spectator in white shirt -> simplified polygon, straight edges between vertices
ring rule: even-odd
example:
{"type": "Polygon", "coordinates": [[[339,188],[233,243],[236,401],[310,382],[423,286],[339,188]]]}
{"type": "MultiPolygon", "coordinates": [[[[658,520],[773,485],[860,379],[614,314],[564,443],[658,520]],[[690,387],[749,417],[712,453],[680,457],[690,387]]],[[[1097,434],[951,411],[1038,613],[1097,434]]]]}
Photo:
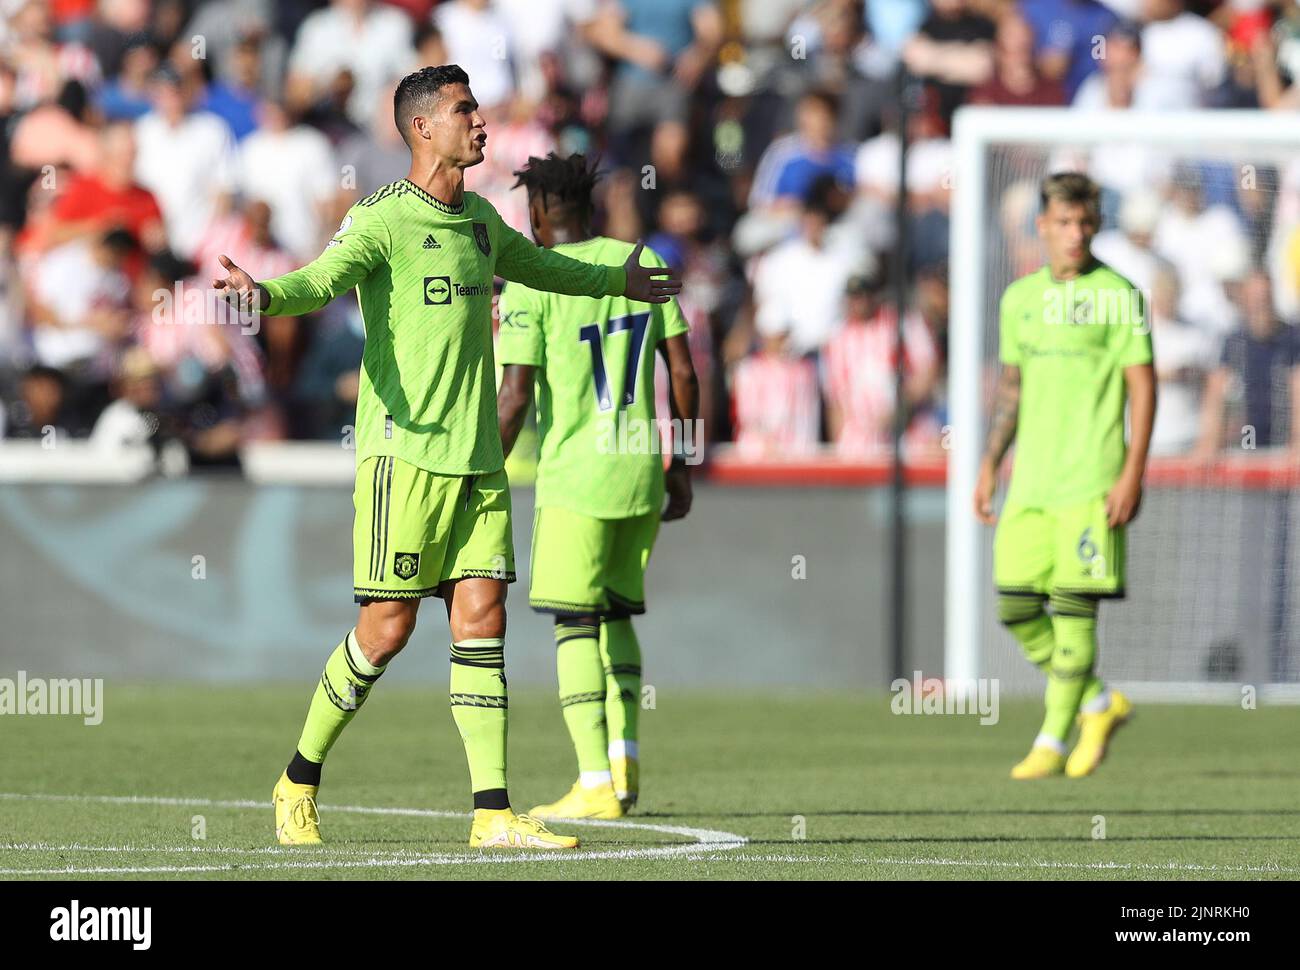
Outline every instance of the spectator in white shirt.
{"type": "Polygon", "coordinates": [[[1178,315],[1179,287],[1177,272],[1171,264],[1161,261],[1155,271],[1148,310],[1151,326],[1157,379],[1159,383],[1159,402],[1151,443],[1151,454],[1156,455],[1176,455],[1190,452],[1197,443],[1201,427],[1201,394],[1206,376],[1217,364],[1217,348],[1215,339],[1201,330],[1184,322],[1178,315]]]}
{"type": "Polygon", "coordinates": [[[44,253],[36,265],[29,296],[29,309],[33,326],[33,345],[37,362],[54,368],[67,369],[89,364],[101,365],[103,352],[127,333],[129,322],[130,284],[124,271],[125,264],[134,247],[134,240],[126,230],[114,229],[93,240],[75,240],[44,253]]]}
{"type": "Polygon", "coordinates": [[[1219,204],[1204,208],[1201,172],[1191,165],[1180,165],[1173,171],[1167,191],[1167,203],[1163,208],[1153,236],[1153,250],[1174,265],[1182,285],[1180,317],[1213,333],[1224,334],[1236,328],[1240,314],[1225,294],[1223,281],[1242,277],[1249,259],[1249,243],[1239,219],[1229,207],[1219,204]]]}
{"type": "Polygon", "coordinates": [[[146,350],[134,346],[124,354],[113,386],[118,397],[104,409],[95,422],[90,437],[91,444],[105,450],[117,450],[147,444],[159,428],[158,410],[162,399],[159,370],[146,350]]]}
{"type": "Polygon", "coordinates": [[[351,76],[352,93],[348,102],[348,114],[356,124],[366,125],[377,94],[384,85],[403,76],[413,68],[414,57],[412,24],[407,14],[386,4],[360,0],[333,0],[329,7],[313,12],[302,22],[289,61],[289,73],[285,88],[286,101],[293,110],[305,109],[336,84],[341,73],[351,76]]]}
{"type": "Polygon", "coordinates": [[[1118,216],[1119,227],[1105,230],[1094,237],[1091,249],[1097,258],[1121,274],[1143,292],[1149,292],[1153,284],[1159,259],[1152,250],[1152,235],[1160,218],[1162,203],[1160,196],[1148,188],[1133,190],[1123,197],[1118,216]]]}
{"type": "Polygon", "coordinates": [[[1081,83],[1072,102],[1074,108],[1082,110],[1127,109],[1166,111],[1196,108],[1200,102],[1196,89],[1174,77],[1153,71],[1143,56],[1144,31],[1140,24],[1122,20],[1107,33],[1099,62],[1099,70],[1091,74],[1081,83]]]}
{"type": "Polygon", "coordinates": [[[450,61],[462,67],[471,78],[474,95],[482,109],[490,109],[509,101],[515,87],[511,61],[513,46],[510,25],[489,0],[451,0],[438,5],[432,17],[441,34],[450,61]]]}
{"type": "Polygon", "coordinates": [[[218,214],[227,208],[234,177],[234,146],[228,126],[212,112],[190,110],[196,93],[167,66],[157,72],[152,86],[153,110],[136,122],[136,180],[153,193],[162,210],[170,248],[185,258],[193,254],[201,241],[202,233],[218,214]]]}
{"type": "Polygon", "coordinates": [[[1203,18],[1185,10],[1185,0],[1145,0],[1143,7],[1142,51],[1147,67],[1153,77],[1165,79],[1184,87],[1193,101],[1198,104],[1205,103],[1208,94],[1222,84],[1227,75],[1227,61],[1223,33],[1203,18]]]}
{"type": "Polygon", "coordinates": [[[548,85],[544,60],[549,57],[559,58],[565,76],[575,81],[578,87],[584,88],[596,83],[600,67],[599,61],[587,38],[593,26],[599,5],[598,0],[494,0],[495,7],[511,28],[511,54],[515,65],[519,92],[533,102],[540,101],[547,93],[548,85]]]}
{"type": "Polygon", "coordinates": [[[341,216],[338,210],[342,193],[342,175],[329,142],[317,129],[301,124],[293,124],[282,105],[268,101],[259,110],[260,129],[243,140],[238,153],[238,189],[244,196],[264,200],[270,205],[272,213],[271,231],[277,241],[305,263],[319,254],[333,227],[341,216]]]}
{"type": "Polygon", "coordinates": [[[833,215],[829,194],[833,187],[820,180],[805,204],[800,219],[800,235],[775,247],[759,259],[753,271],[756,328],[760,336],[788,333],[791,352],[797,355],[810,354],[820,349],[842,321],[842,305],[847,280],[861,267],[862,259],[855,258],[848,247],[831,246],[827,231],[833,215]]]}

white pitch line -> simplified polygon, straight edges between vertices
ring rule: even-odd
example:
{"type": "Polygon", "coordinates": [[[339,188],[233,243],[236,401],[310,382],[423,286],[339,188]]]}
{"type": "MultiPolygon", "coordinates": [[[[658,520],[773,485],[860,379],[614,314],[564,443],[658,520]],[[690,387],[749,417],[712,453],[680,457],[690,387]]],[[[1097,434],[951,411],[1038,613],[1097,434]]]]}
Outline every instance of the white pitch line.
{"type": "MultiPolygon", "coordinates": [[[[748,840],[743,836],[725,831],[620,820],[585,820],[566,820],[563,825],[580,825],[652,832],[695,839],[694,844],[575,852],[529,852],[506,855],[433,853],[405,855],[410,850],[397,850],[393,853],[371,852],[362,860],[326,859],[244,865],[235,863],[207,866],[107,867],[71,867],[52,869],[0,869],[0,875],[191,873],[269,869],[367,868],[390,866],[450,865],[508,862],[526,862],[649,859],[694,855],[703,852],[724,852],[742,847],[748,840]]],[[[266,807],[266,802],[250,800],[225,800],[155,796],[99,796],[29,793],[0,793],[0,799],[134,805],[151,805],[241,809],[266,807]]],[[[326,806],[327,811],[361,814],[469,819],[469,813],[443,810],[362,806],[326,806]]],[[[133,851],[132,847],[106,847],[108,851],[133,851]]],[[[202,847],[183,847],[187,851],[213,851],[202,847]]],[[[263,847],[249,850],[251,854],[279,847],[263,847]]],[[[240,851],[222,847],[216,851],[240,851]]],[[[137,851],[156,851],[145,848],[137,851]]]]}
{"type": "MultiPolygon", "coordinates": [[[[304,850],[300,847],[275,845],[271,846],[245,847],[198,844],[190,846],[162,845],[93,845],[80,843],[56,844],[41,842],[0,843],[0,851],[35,852],[159,853],[176,854],[297,855],[301,857],[304,850]]],[[[390,856],[395,858],[424,856],[428,853],[410,849],[377,850],[355,849],[330,845],[328,849],[329,855],[373,857],[377,855],[390,856]]]]}

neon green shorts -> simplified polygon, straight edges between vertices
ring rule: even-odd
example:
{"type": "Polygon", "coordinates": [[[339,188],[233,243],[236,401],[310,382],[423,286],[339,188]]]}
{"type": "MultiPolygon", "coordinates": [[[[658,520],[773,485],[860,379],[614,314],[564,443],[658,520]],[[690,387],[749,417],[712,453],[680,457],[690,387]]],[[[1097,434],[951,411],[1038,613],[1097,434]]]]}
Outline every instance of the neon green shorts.
{"type": "Polygon", "coordinates": [[[1071,593],[1117,599],[1125,595],[1125,526],[1112,528],[1108,525],[1103,496],[1087,502],[1063,508],[1041,509],[1007,506],[1003,511],[996,530],[994,544],[994,575],[996,588],[1002,592],[1071,593]]]}
{"type": "Polygon", "coordinates": [[[476,476],[441,475],[421,469],[398,458],[369,457],[358,467],[354,495],[354,596],[356,600],[414,598],[437,595],[440,582],[469,577],[486,577],[515,581],[510,495],[505,471],[476,476]]]}
{"type": "Polygon", "coordinates": [[[657,509],[640,516],[618,519],[598,519],[557,506],[536,508],[531,552],[529,601],[534,610],[562,615],[609,615],[645,613],[644,574],[661,522],[657,509]]]}

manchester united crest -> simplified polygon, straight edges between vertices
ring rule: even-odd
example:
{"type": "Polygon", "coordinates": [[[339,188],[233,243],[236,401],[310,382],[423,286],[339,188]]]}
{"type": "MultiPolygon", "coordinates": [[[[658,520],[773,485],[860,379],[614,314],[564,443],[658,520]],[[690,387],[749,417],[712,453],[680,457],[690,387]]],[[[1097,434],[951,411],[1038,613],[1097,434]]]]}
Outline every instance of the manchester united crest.
{"type": "Polygon", "coordinates": [[[475,241],[479,249],[484,256],[490,256],[491,248],[490,240],[486,224],[481,222],[473,222],[473,233],[475,241]]]}
{"type": "Polygon", "coordinates": [[[400,579],[409,580],[417,574],[419,567],[419,554],[398,552],[394,559],[394,572],[400,579]]]}

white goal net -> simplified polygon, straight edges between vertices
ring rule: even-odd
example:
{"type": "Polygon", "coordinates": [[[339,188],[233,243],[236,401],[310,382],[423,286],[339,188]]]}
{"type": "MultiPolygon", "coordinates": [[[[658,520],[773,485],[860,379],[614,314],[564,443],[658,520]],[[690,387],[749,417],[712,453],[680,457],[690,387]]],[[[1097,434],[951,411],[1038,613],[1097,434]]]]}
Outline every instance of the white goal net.
{"type": "Polygon", "coordinates": [[[1084,171],[1102,186],[1103,224],[1093,250],[1142,289],[1151,319],[1159,397],[1155,438],[1142,509],[1128,536],[1127,600],[1102,603],[1099,630],[1101,675],[1142,697],[1238,700],[1247,684],[1269,699],[1300,699],[1300,477],[1287,448],[1299,436],[1297,321],[1300,316],[1300,127],[1265,112],[1085,113],[1064,109],[969,108],[959,111],[955,126],[949,381],[952,430],[948,485],[945,678],[997,677],[1006,693],[1038,692],[1043,678],[1020,655],[1013,638],[997,623],[992,575],[992,529],[975,523],[970,504],[997,370],[998,302],[1006,284],[1043,264],[1033,225],[1041,178],[1055,171],[1084,171]]]}

